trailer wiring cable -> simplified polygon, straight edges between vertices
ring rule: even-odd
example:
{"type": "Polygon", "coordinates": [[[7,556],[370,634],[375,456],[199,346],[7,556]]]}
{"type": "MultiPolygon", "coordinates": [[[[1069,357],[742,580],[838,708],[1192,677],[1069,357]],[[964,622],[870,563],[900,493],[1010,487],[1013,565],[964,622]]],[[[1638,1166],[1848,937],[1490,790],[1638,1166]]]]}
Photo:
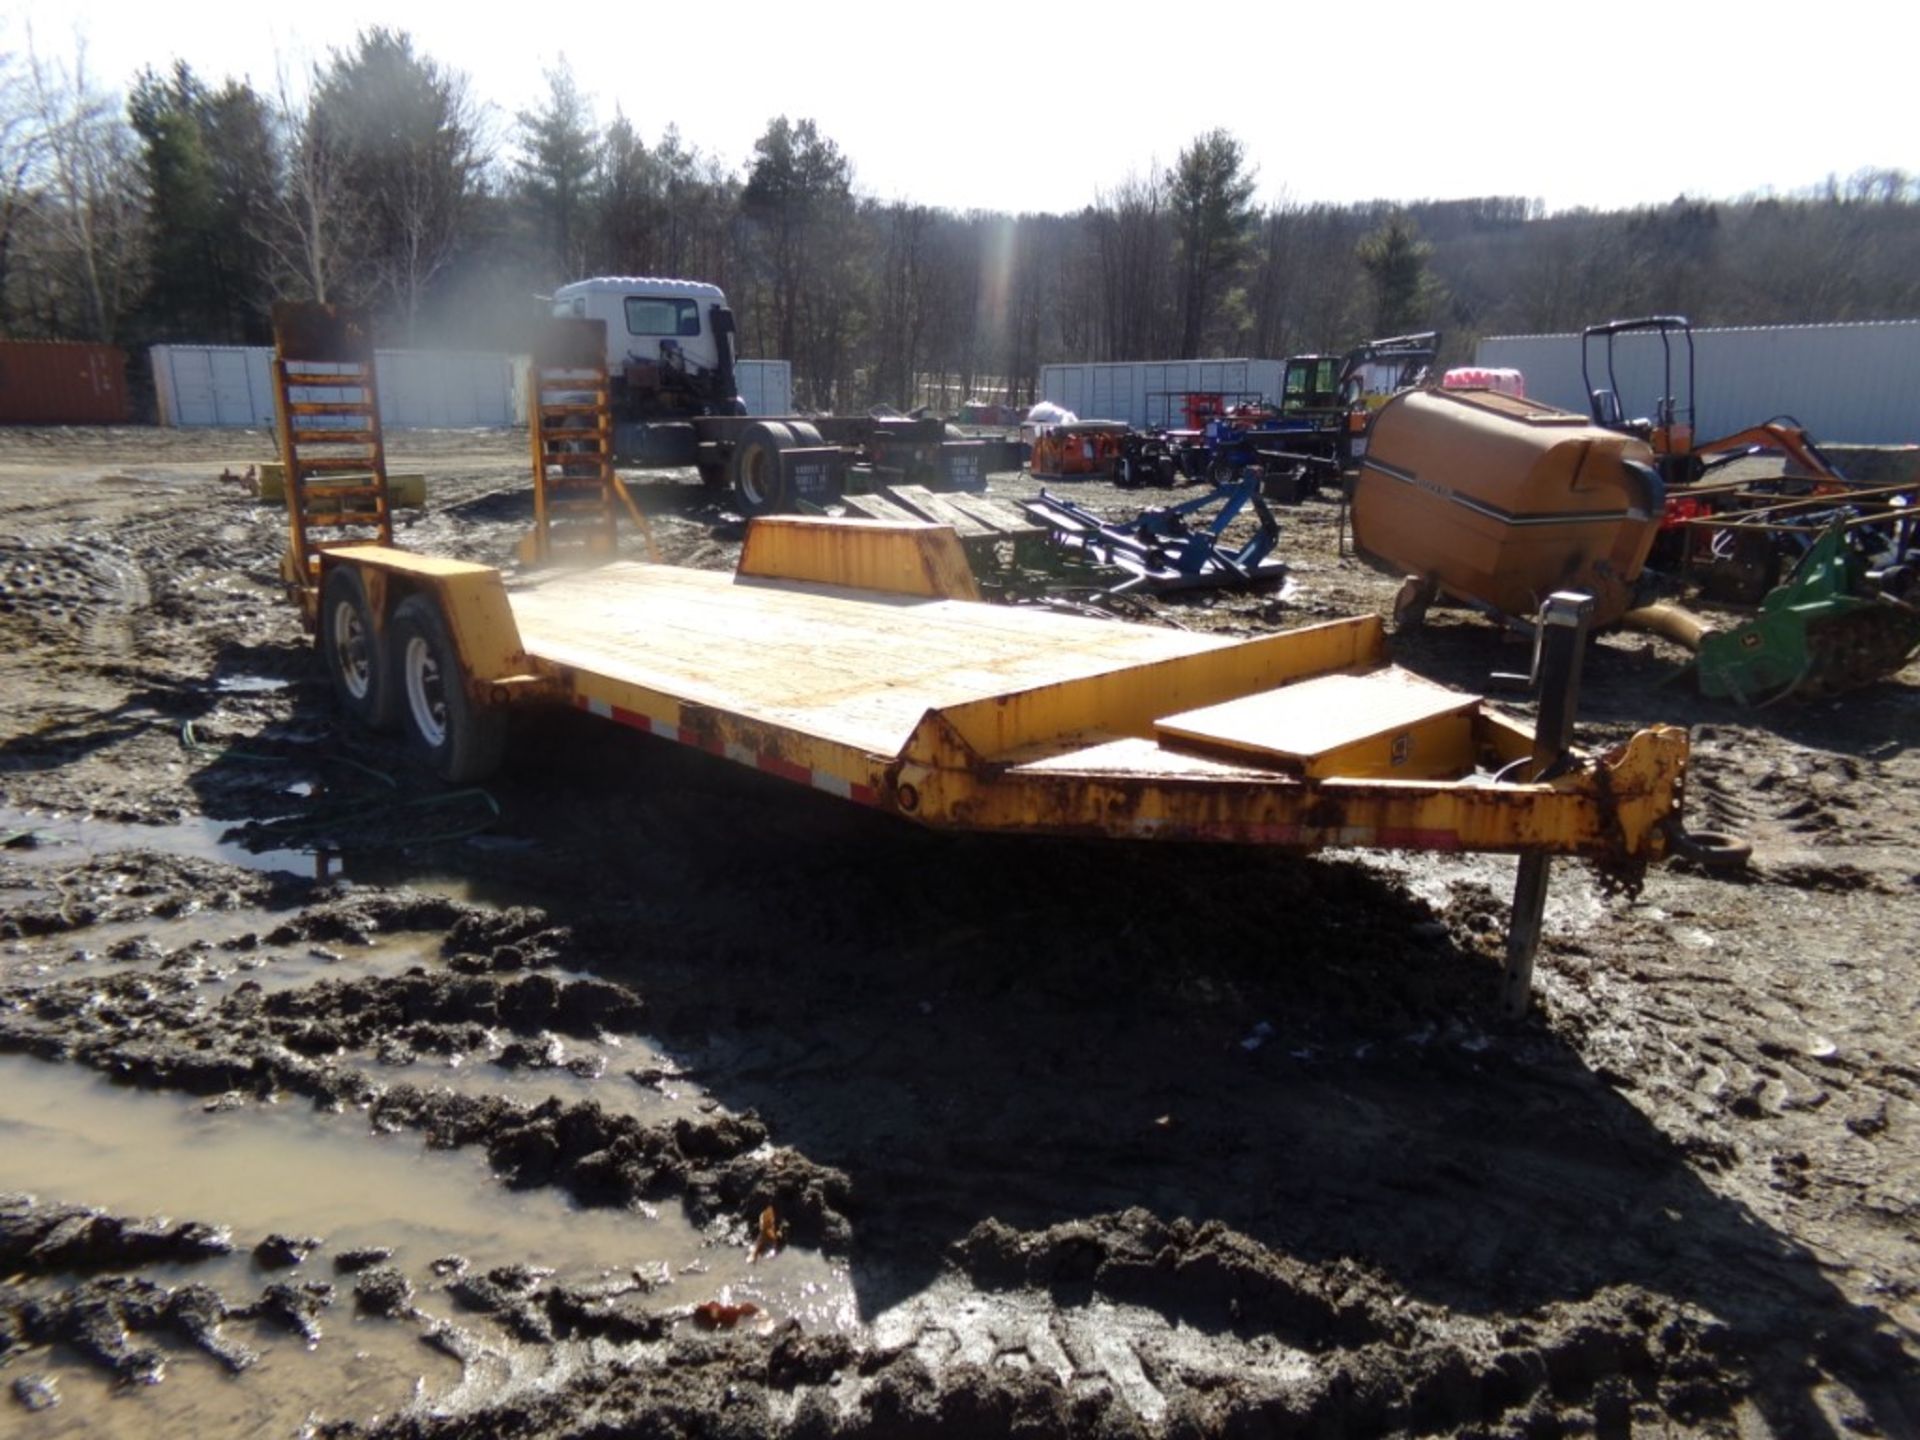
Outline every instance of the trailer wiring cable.
{"type": "Polygon", "coordinates": [[[305,814],[251,822],[239,828],[243,838],[269,839],[278,848],[301,848],[319,850],[396,850],[463,840],[488,831],[501,814],[497,800],[484,788],[471,787],[389,803],[357,806],[317,807],[305,814]],[[415,811],[478,800],[486,808],[486,817],[467,824],[422,834],[385,832],[370,822],[387,820],[415,811]],[[342,840],[343,833],[353,833],[352,841],[342,840]]]}
{"type": "MultiPolygon", "coordinates": [[[[497,799],[484,787],[467,787],[431,795],[313,805],[298,813],[249,822],[235,828],[244,838],[267,838],[284,848],[345,849],[396,849],[462,840],[489,830],[502,813],[497,799]],[[417,811],[476,801],[486,808],[486,816],[472,823],[425,834],[390,833],[401,827],[374,823],[417,811]],[[351,845],[340,845],[338,835],[348,827],[361,832],[351,845]]],[[[209,743],[198,737],[191,719],[181,726],[181,743],[190,753],[213,760],[230,759],[253,763],[289,763],[314,757],[271,754],[209,743]]],[[[355,770],[398,792],[400,783],[393,775],[344,755],[316,757],[355,770]]]]}
{"type": "MultiPolygon", "coordinates": [[[[289,763],[294,756],[247,751],[236,746],[221,746],[200,740],[194,729],[194,721],[188,720],[182,725],[181,738],[183,746],[191,753],[214,759],[230,759],[260,763],[289,763]]],[[[396,791],[399,787],[399,781],[391,774],[343,755],[320,756],[327,762],[347,766],[381,782],[396,791]]]]}

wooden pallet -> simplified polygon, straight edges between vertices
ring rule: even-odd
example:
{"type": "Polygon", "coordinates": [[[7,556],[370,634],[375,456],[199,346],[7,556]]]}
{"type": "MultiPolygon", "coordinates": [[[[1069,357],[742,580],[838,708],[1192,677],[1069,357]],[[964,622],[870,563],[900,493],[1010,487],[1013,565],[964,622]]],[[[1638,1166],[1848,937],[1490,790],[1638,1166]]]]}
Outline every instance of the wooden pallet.
{"type": "Polygon", "coordinates": [[[1009,541],[1020,547],[1046,543],[1046,530],[1008,504],[970,491],[939,495],[923,486],[902,483],[883,485],[874,493],[844,496],[842,502],[850,513],[867,518],[899,521],[926,522],[951,526],[968,554],[976,560],[1009,541]]]}

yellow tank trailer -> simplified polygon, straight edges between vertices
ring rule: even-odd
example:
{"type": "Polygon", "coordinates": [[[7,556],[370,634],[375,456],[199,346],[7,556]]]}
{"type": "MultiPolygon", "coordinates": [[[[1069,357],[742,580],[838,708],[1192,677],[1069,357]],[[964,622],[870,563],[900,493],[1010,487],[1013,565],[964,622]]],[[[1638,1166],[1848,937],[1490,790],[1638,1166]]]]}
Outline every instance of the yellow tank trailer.
{"type": "Polygon", "coordinates": [[[1373,421],[1351,498],[1355,546],[1368,561],[1410,580],[1401,600],[1401,619],[1416,619],[1437,593],[1507,616],[1528,621],[1553,591],[1580,591],[1594,598],[1593,624],[1609,625],[1633,606],[1635,587],[1663,516],[1663,493],[1650,448],[1640,440],[1595,426],[1586,418],[1493,390],[1405,390],[1388,400],[1373,421]]]}

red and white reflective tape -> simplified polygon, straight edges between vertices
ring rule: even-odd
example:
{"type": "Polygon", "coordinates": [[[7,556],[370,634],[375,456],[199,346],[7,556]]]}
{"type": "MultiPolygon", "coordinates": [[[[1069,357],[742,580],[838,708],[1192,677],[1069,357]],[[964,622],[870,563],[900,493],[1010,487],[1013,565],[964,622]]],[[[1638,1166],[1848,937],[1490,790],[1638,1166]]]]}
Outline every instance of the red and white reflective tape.
{"type": "Polygon", "coordinates": [[[795,783],[803,784],[836,797],[876,808],[880,803],[878,792],[870,786],[853,782],[833,773],[795,763],[777,755],[709,737],[686,733],[678,726],[604,701],[576,695],[575,706],[596,716],[677,743],[681,743],[795,783]]]}
{"type": "Polygon", "coordinates": [[[1142,837],[1178,838],[1229,843],[1254,843],[1279,847],[1327,849],[1355,848],[1455,852],[1468,848],[1457,830],[1431,828],[1346,826],[1322,828],[1296,823],[1258,823],[1242,825],[1218,822],[1187,823],[1175,821],[1151,820],[1133,822],[1132,834],[1142,837]]]}

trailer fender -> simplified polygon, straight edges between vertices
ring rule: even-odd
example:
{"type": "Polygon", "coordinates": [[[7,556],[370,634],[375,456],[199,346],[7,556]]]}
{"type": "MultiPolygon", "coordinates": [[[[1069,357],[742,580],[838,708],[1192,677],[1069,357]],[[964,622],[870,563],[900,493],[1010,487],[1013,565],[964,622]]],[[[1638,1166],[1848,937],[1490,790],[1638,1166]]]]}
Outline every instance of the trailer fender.
{"type": "Polygon", "coordinates": [[[430,596],[445,624],[469,687],[486,703],[496,703],[527,688],[531,669],[505,591],[501,573],[493,567],[372,545],[343,547],[322,552],[323,577],[338,567],[351,566],[359,573],[383,651],[395,611],[411,595],[430,596]]]}

